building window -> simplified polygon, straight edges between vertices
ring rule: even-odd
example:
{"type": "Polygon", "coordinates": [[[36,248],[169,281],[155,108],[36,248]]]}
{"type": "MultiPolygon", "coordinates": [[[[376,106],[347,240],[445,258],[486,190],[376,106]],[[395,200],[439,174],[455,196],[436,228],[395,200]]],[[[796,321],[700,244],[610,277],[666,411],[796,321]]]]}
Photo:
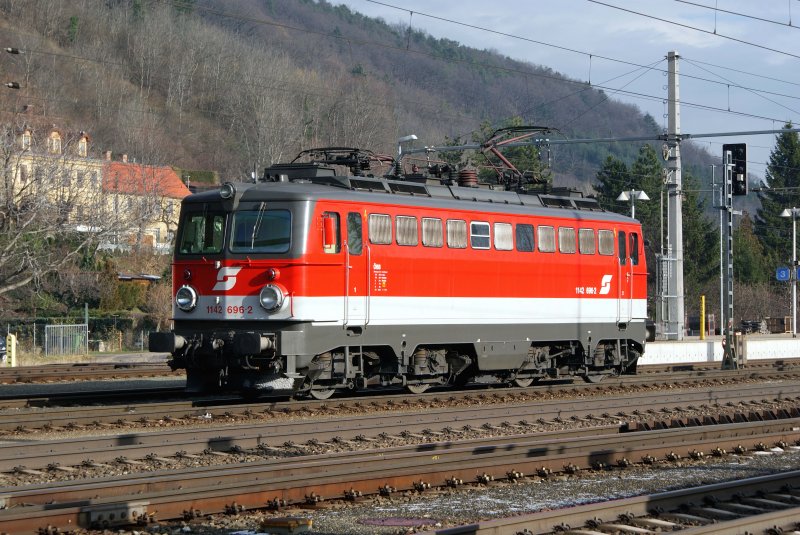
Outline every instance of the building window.
{"type": "Polygon", "coordinates": [[[86,157],[88,153],[88,140],[84,137],[78,141],[78,145],[77,152],[80,157],[86,157]]]}
{"type": "Polygon", "coordinates": [[[96,171],[92,171],[91,174],[91,184],[94,189],[98,186],[98,172],[96,171]]]}
{"type": "Polygon", "coordinates": [[[48,139],[48,151],[53,154],[61,154],[61,137],[57,132],[52,132],[48,139]]]}
{"type": "Polygon", "coordinates": [[[174,202],[170,200],[167,204],[166,211],[166,215],[168,218],[172,218],[174,214],[174,202]]]}
{"type": "Polygon", "coordinates": [[[21,146],[22,150],[25,150],[30,149],[32,140],[30,132],[25,131],[22,135],[21,140],[21,146]]]}

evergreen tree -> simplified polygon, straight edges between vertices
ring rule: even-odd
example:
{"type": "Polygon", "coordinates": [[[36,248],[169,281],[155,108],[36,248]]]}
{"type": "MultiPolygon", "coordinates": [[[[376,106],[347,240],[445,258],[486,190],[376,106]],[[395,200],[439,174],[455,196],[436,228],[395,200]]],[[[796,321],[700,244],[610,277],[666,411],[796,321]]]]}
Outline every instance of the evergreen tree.
{"type": "Polygon", "coordinates": [[[617,196],[624,190],[630,189],[630,183],[631,179],[630,174],[625,163],[613,156],[609,155],[606,159],[601,168],[597,174],[597,182],[593,186],[598,201],[601,207],[610,211],[621,212],[626,209],[625,203],[616,200],[617,196]]]}
{"type": "Polygon", "coordinates": [[[754,232],[754,224],[746,212],[742,217],[741,222],[734,232],[733,239],[734,261],[734,277],[739,284],[746,284],[768,282],[771,278],[772,270],[764,253],[764,249],[754,232]]]}
{"type": "MultiPolygon", "coordinates": [[[[755,233],[762,244],[767,258],[767,266],[770,270],[780,264],[787,264],[791,259],[792,244],[791,239],[791,221],[779,215],[786,208],[800,207],[800,136],[795,132],[782,132],[776,136],[776,145],[771,153],[765,176],[768,188],[758,193],[761,204],[755,222],[755,233]]],[[[785,128],[792,128],[791,123],[786,123],[785,128]]]]}
{"type": "Polygon", "coordinates": [[[683,236],[684,266],[684,283],[685,293],[688,298],[697,299],[706,283],[717,276],[719,272],[719,235],[718,228],[708,220],[704,210],[704,202],[700,199],[699,190],[699,181],[688,172],[684,172],[682,176],[683,199],[682,206],[683,236]]]}

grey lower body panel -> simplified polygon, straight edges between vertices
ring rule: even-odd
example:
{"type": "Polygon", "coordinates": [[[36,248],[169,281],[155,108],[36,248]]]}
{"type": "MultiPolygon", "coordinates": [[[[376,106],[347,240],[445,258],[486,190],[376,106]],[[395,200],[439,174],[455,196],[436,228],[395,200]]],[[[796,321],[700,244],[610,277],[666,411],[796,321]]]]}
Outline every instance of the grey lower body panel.
{"type": "Polygon", "coordinates": [[[642,350],[646,337],[646,325],[643,319],[622,324],[605,322],[574,324],[495,324],[385,325],[345,326],[333,324],[302,322],[277,324],[254,322],[248,324],[231,322],[221,327],[218,323],[184,322],[177,324],[173,337],[191,341],[180,349],[176,349],[180,344],[171,339],[158,348],[173,351],[175,367],[202,370],[227,369],[234,375],[248,378],[245,382],[266,383],[271,378],[282,376],[294,379],[303,374],[318,355],[344,350],[353,352],[378,351],[393,358],[402,372],[418,348],[433,350],[456,347],[470,351],[478,371],[514,370],[524,365],[532,347],[562,347],[568,344],[580,347],[585,354],[590,354],[600,345],[626,344],[642,350]],[[280,362],[265,374],[263,368],[256,374],[257,362],[266,356],[280,362]],[[236,343],[236,338],[249,335],[247,344],[236,343]]]}

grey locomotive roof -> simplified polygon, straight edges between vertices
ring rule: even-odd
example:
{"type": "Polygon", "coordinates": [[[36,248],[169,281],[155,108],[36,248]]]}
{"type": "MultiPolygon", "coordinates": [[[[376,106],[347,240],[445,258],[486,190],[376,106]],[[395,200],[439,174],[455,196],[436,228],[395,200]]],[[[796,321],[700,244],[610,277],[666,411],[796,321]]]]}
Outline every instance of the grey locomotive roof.
{"type": "MultiPolygon", "coordinates": [[[[275,202],[298,201],[313,201],[321,199],[348,201],[360,201],[372,203],[462,210],[467,209],[475,212],[524,214],[626,223],[634,221],[629,217],[599,209],[594,201],[585,199],[521,193],[451,185],[434,185],[373,178],[332,176],[321,179],[252,183],[235,183],[239,202],[271,201],[275,202]]],[[[187,196],[184,200],[186,204],[217,202],[221,200],[218,189],[187,196]]]]}

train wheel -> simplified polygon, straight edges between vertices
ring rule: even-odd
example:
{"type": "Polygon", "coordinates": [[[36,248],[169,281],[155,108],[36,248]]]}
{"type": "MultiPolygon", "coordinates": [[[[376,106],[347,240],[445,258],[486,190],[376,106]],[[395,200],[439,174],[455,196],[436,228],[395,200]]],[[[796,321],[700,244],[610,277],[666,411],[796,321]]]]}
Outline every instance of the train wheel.
{"type": "Polygon", "coordinates": [[[313,398],[317,400],[324,400],[328,399],[332,396],[335,391],[334,389],[313,389],[309,391],[309,395],[313,398]]]}
{"type": "Polygon", "coordinates": [[[524,388],[529,386],[534,382],[534,378],[515,378],[513,381],[514,385],[518,387],[524,388]]]}
{"type": "Polygon", "coordinates": [[[430,384],[426,384],[407,384],[406,387],[411,393],[418,394],[422,394],[430,388],[430,384]]]}

